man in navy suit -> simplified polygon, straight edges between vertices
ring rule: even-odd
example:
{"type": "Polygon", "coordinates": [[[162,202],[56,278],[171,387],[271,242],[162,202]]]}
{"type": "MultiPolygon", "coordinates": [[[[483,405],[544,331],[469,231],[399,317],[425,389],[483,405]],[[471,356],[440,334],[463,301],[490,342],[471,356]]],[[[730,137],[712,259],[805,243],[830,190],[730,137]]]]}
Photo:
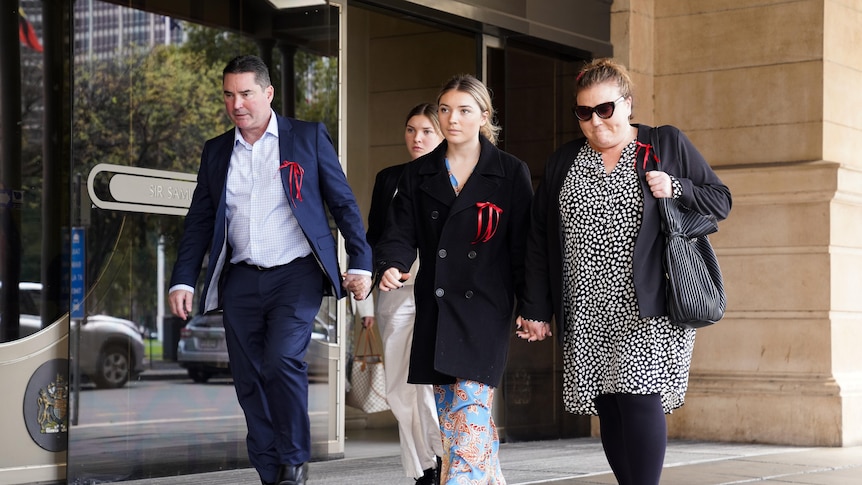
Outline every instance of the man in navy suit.
{"type": "Polygon", "coordinates": [[[341,299],[347,290],[360,300],[370,292],[372,260],[360,212],[324,125],[279,116],[270,108],[274,92],[266,65],[257,56],[240,56],[230,61],[223,71],[223,94],[226,111],[236,127],[204,144],[197,182],[172,276],[169,297],[172,313],[186,320],[192,309],[193,292],[205,255],[209,251],[206,277],[200,299],[201,314],[222,308],[232,373],[238,399],[246,417],[248,453],[264,484],[297,485],[306,483],[311,444],[308,405],[307,365],[304,359],[310,341],[312,322],[327,291],[341,299]],[[326,207],[346,240],[350,268],[343,274],[339,271],[335,241],[327,216],[326,207]]]}

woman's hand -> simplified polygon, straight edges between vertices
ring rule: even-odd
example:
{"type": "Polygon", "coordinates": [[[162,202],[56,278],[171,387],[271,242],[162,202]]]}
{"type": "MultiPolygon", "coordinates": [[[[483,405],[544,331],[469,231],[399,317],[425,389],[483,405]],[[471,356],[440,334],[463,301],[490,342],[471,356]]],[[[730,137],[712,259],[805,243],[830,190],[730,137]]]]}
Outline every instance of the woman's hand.
{"type": "Polygon", "coordinates": [[[531,320],[518,316],[516,320],[517,329],[516,334],[519,338],[528,340],[530,342],[539,341],[543,340],[547,337],[552,335],[551,330],[550,323],[531,320]]]}
{"type": "Polygon", "coordinates": [[[379,285],[379,289],[382,291],[389,291],[403,287],[404,283],[411,275],[408,273],[402,273],[396,267],[391,267],[382,274],[379,285]]]}
{"type": "Polygon", "coordinates": [[[646,174],[646,180],[652,193],[655,198],[669,198],[673,197],[673,189],[670,177],[665,171],[648,171],[646,174]]]}
{"type": "Polygon", "coordinates": [[[375,317],[373,316],[367,316],[361,318],[360,322],[363,328],[368,329],[374,328],[373,327],[375,323],[375,317]]]}

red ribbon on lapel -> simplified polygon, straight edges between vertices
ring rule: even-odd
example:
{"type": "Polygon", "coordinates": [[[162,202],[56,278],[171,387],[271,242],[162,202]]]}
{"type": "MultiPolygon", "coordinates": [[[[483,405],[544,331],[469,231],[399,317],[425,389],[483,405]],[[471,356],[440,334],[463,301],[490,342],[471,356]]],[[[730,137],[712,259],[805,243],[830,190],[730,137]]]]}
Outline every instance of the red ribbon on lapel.
{"type": "Polygon", "coordinates": [[[284,160],[279,167],[279,171],[287,167],[289,171],[288,178],[288,186],[291,197],[291,202],[296,208],[296,203],[294,199],[302,201],[301,191],[304,173],[304,169],[296,162],[288,161],[284,160]]]}
{"type": "Polygon", "coordinates": [[[480,242],[487,242],[493,237],[499,225],[500,218],[503,211],[500,207],[490,202],[477,202],[478,213],[477,234],[475,239],[471,244],[476,244],[480,242]]]}
{"type": "Polygon", "coordinates": [[[649,158],[650,153],[652,152],[653,158],[656,162],[657,165],[661,163],[657,155],[657,152],[652,150],[653,148],[651,144],[645,144],[639,141],[636,141],[637,148],[635,154],[635,159],[640,152],[642,148],[645,150],[644,154],[643,165],[643,169],[646,170],[647,162],[649,158]]]}

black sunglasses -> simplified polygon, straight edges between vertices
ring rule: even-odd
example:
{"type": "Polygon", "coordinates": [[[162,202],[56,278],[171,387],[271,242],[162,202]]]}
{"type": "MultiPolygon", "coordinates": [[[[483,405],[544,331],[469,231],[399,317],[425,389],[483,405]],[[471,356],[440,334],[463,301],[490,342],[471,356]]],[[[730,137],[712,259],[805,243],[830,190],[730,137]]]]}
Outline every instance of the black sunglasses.
{"type": "Polygon", "coordinates": [[[595,113],[600,119],[608,119],[614,115],[616,103],[625,99],[625,96],[620,96],[619,98],[611,102],[602,103],[594,107],[584,106],[576,106],[572,108],[572,111],[577,118],[581,121],[589,121],[592,117],[592,113],[595,113]]]}

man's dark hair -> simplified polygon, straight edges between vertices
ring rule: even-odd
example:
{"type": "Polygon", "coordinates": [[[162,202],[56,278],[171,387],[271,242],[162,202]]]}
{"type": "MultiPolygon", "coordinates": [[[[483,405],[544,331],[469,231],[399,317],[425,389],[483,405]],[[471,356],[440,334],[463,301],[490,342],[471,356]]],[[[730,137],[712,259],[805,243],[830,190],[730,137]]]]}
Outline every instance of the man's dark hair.
{"type": "Polygon", "coordinates": [[[255,82],[264,89],[271,85],[271,81],[268,68],[260,57],[253,55],[242,55],[236,57],[229,61],[223,71],[223,80],[226,74],[254,73],[255,77],[255,82]]]}

